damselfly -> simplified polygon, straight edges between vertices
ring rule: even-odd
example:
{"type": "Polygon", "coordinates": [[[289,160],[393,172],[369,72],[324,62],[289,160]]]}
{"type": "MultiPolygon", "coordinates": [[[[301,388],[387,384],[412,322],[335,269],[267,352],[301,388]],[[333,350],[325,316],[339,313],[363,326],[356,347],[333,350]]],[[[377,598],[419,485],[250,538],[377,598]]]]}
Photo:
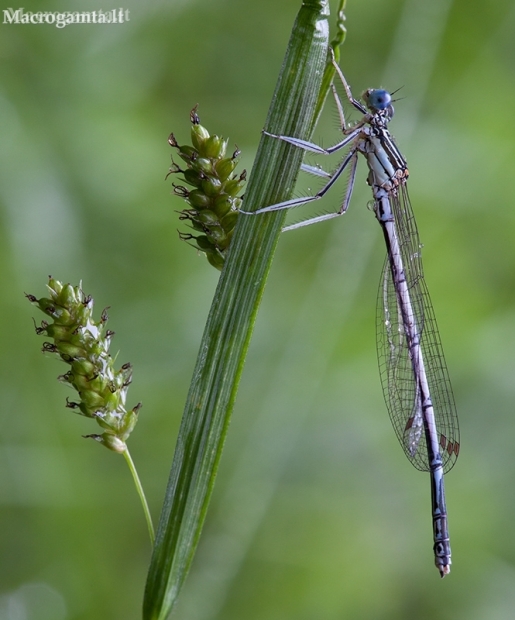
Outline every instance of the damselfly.
{"type": "Polygon", "coordinates": [[[331,175],[316,167],[303,165],[304,171],[326,178],[326,184],[313,196],[297,198],[259,209],[252,213],[263,213],[299,206],[322,198],[345,170],[349,170],[349,179],[340,210],[308,219],[284,228],[290,230],[339,216],[347,210],[353,191],[359,152],[366,158],[369,171],[367,182],[372,189],[374,213],[383,230],[387,251],[377,302],[377,340],[380,375],[385,399],[393,427],[407,457],[416,468],[430,473],[435,563],[442,578],[450,572],[451,556],[448,528],[443,475],[451,469],[459,454],[459,429],[454,399],[434,314],[422,269],[420,242],[407,188],[408,168],[387,127],[394,114],[391,94],[385,90],[369,89],[362,96],[366,106],[355,99],[339,67],[335,65],[350,104],[364,116],[352,127],[347,126],[342,105],[333,87],[344,137],[335,145],[326,149],[298,138],[267,134],[312,153],[328,155],[343,149],[348,149],[342,161],[331,175]]]}

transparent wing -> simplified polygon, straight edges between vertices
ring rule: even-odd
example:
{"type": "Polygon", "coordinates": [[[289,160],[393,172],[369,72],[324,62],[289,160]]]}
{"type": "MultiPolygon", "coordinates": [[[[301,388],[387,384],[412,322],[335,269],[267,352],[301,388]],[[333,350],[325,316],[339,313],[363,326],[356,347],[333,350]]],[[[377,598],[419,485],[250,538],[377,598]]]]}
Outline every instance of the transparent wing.
{"type": "MultiPolygon", "coordinates": [[[[455,403],[434,313],[429,294],[423,275],[418,234],[406,187],[401,186],[397,195],[392,195],[391,199],[405,275],[418,330],[426,374],[432,400],[442,459],[445,473],[452,468],[459,453],[459,427],[455,403]]],[[[416,378],[417,374],[410,352],[388,257],[383,268],[377,303],[377,344],[379,369],[385,400],[393,427],[407,457],[418,470],[429,471],[428,455],[421,417],[421,399],[416,378]]]]}

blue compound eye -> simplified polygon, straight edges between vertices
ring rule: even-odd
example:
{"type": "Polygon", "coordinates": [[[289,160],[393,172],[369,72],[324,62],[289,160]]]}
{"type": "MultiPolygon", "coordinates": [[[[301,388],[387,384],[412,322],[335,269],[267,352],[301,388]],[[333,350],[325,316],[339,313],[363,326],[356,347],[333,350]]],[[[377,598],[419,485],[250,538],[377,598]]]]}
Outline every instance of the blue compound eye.
{"type": "Polygon", "coordinates": [[[392,98],[389,92],[385,90],[379,89],[369,89],[362,95],[366,103],[368,108],[372,111],[378,111],[383,110],[387,108],[391,105],[392,98]]]}

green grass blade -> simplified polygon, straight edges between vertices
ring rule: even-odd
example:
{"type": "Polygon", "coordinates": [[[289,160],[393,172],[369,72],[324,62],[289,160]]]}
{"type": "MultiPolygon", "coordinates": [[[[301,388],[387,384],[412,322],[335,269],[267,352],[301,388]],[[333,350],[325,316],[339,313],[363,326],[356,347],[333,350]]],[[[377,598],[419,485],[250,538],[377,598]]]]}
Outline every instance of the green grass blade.
{"type": "MultiPolygon", "coordinates": [[[[173,607],[184,581],[196,548],[205,516],[257,311],[286,212],[274,212],[258,216],[240,215],[206,325],[183,416],[146,586],[143,614],[144,620],[165,620],[173,607]]],[[[315,112],[327,55],[329,10],[327,0],[305,0],[296,19],[265,126],[271,133],[297,136],[308,140],[314,124],[315,112]]],[[[291,197],[302,159],[301,149],[263,135],[245,195],[245,210],[251,211],[263,206],[286,200],[291,197]]]]}

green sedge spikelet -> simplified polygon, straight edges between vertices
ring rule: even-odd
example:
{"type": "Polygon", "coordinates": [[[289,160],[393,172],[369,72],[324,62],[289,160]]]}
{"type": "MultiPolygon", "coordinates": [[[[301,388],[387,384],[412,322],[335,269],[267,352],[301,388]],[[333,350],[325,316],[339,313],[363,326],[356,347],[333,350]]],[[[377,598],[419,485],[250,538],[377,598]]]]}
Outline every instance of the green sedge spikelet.
{"type": "Polygon", "coordinates": [[[182,176],[181,181],[194,189],[189,189],[183,185],[173,184],[173,193],[185,199],[190,207],[179,212],[179,219],[187,222],[196,234],[179,232],[180,238],[188,242],[199,251],[205,254],[211,265],[221,270],[224,264],[226,252],[231,240],[242,199],[239,194],[243,187],[246,177],[245,169],[238,177],[234,172],[240,152],[237,148],[230,157],[225,157],[228,141],[216,135],[212,135],[201,125],[196,105],[190,113],[191,129],[191,145],[179,145],[173,133],[168,138],[169,145],[177,150],[179,156],[186,164],[186,168],[182,169],[173,161],[167,176],[177,174],[182,176]]]}
{"type": "Polygon", "coordinates": [[[79,398],[77,403],[66,398],[66,406],[80,415],[95,419],[104,433],[85,435],[115,452],[122,453],[127,450],[126,441],[136,424],[141,403],[127,411],[125,405],[128,388],[132,380],[132,367],[130,363],[123,364],[119,370],[114,370],[114,361],[109,352],[110,342],[114,332],[105,328],[108,318],[107,309],[103,310],[99,321],[93,321],[93,298],[85,295],[80,287],[64,284],[50,277],[48,283],[49,297],[37,299],[34,295],[26,294],[29,301],[47,315],[53,322],[43,321],[36,329],[37,335],[44,335],[52,339],[43,344],[43,352],[55,353],[60,359],[70,366],[69,370],[57,378],[77,390],[79,398]]]}

